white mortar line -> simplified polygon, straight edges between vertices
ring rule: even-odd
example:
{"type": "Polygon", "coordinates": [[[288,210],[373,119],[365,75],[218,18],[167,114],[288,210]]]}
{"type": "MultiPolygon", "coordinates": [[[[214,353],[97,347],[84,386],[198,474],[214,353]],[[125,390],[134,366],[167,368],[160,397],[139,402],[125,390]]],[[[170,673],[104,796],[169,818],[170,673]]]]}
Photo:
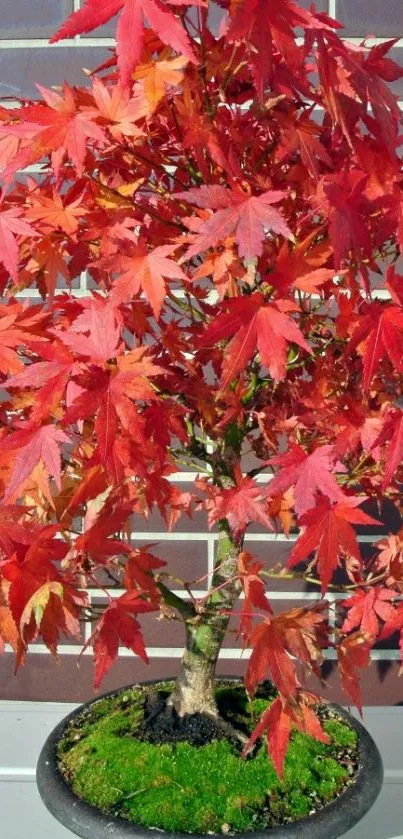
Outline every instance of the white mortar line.
{"type": "MultiPolygon", "coordinates": [[[[319,602],[322,598],[320,591],[286,590],[273,590],[267,589],[266,592],[269,599],[276,601],[290,601],[319,602]]],[[[95,588],[81,589],[82,592],[89,594],[90,598],[94,598],[106,601],[107,597],[106,592],[113,600],[118,598],[127,590],[123,588],[119,589],[113,589],[105,588],[104,590],[95,588]]],[[[331,603],[348,598],[350,592],[347,591],[343,592],[327,592],[324,599],[331,603]]],[[[173,594],[181,597],[185,600],[191,599],[189,593],[180,589],[171,589],[173,594]]],[[[208,589],[193,590],[196,598],[203,597],[208,594],[208,589]]],[[[403,595],[395,597],[395,602],[401,602],[403,599],[403,595]]],[[[241,600],[245,599],[245,593],[241,592],[238,599],[241,600]]]]}
{"type": "MultiPolygon", "coordinates": [[[[79,11],[82,5],[81,0],[73,0],[73,10],[74,12],[79,11]]],[[[74,38],[75,43],[78,44],[80,43],[80,36],[76,35],[74,38]]]]}
{"type": "Polygon", "coordinates": [[[83,295],[90,296],[90,291],[88,288],[87,284],[88,274],[86,270],[84,270],[80,275],[80,285],[79,283],[80,292],[83,292],[83,295]]]}
{"type": "MultiPolygon", "coordinates": [[[[170,541],[202,541],[210,539],[217,541],[219,537],[218,533],[210,533],[206,531],[198,532],[167,532],[149,531],[134,531],[130,533],[130,540],[141,541],[154,540],[159,542],[170,541]]],[[[296,542],[299,537],[298,533],[288,535],[281,533],[261,532],[263,533],[250,533],[245,536],[245,542],[253,542],[282,543],[286,542],[290,544],[296,542]]],[[[357,535],[357,541],[361,544],[371,544],[385,537],[384,533],[370,535],[357,535]]]]}
{"type": "MultiPolygon", "coordinates": [[[[345,594],[341,596],[337,596],[333,593],[327,592],[326,595],[326,599],[329,603],[328,622],[330,627],[334,629],[335,623],[335,611],[334,607],[337,600],[345,598],[345,594]]],[[[318,592],[318,600],[322,599],[321,598],[320,592],[318,592]]]]}
{"type": "MultiPolygon", "coordinates": [[[[67,288],[65,289],[55,289],[55,295],[58,296],[64,294],[69,295],[73,297],[88,297],[89,293],[87,289],[83,289],[79,288],[73,289],[67,288]]],[[[38,290],[34,288],[27,288],[20,291],[14,296],[18,299],[42,299],[42,298],[38,290]]]]}
{"type": "MultiPolygon", "coordinates": [[[[391,36],[388,37],[384,36],[378,36],[368,37],[364,34],[360,36],[347,36],[349,35],[340,36],[342,41],[352,45],[361,45],[365,39],[365,48],[369,49],[374,46],[383,44],[391,40],[391,36]]],[[[296,40],[297,45],[303,46],[304,42],[304,37],[297,37],[296,40]]],[[[398,47],[403,47],[403,36],[400,37],[395,46],[398,47]]]]}
{"type": "MultiPolygon", "coordinates": [[[[371,653],[371,661],[401,661],[401,654],[399,650],[389,649],[383,649],[381,650],[373,650],[371,653]]],[[[329,649],[324,651],[324,657],[329,660],[337,660],[337,650],[333,649],[329,649]]]]}
{"type": "Polygon", "coordinates": [[[65,39],[50,45],[48,38],[16,39],[0,39],[0,49],[4,50],[27,49],[35,49],[39,48],[48,50],[59,49],[65,47],[83,48],[86,47],[111,47],[115,46],[115,39],[108,37],[90,37],[83,39],[78,38],[65,39]]]}
{"type": "MultiPolygon", "coordinates": [[[[79,291],[81,296],[91,296],[92,292],[95,291],[100,294],[104,294],[103,290],[99,289],[89,289],[87,286],[88,272],[84,271],[80,276],[80,286],[79,291]]],[[[20,171],[20,174],[42,174],[49,173],[49,168],[44,168],[44,164],[35,164],[20,171]]],[[[375,288],[371,290],[371,299],[384,300],[389,300],[391,296],[388,290],[384,288],[375,288]]],[[[40,296],[38,291],[34,288],[24,289],[24,296],[29,297],[36,297],[40,296]]],[[[321,300],[321,295],[316,293],[306,295],[306,300],[311,300],[316,302],[321,300]]],[[[260,474],[255,479],[259,484],[264,482],[271,476],[264,474],[260,474]]],[[[177,289],[175,293],[177,297],[184,297],[185,291],[181,289],[177,289]]],[[[323,305],[329,308],[332,301],[323,300],[323,305]]],[[[365,291],[361,289],[360,293],[363,298],[367,297],[365,291]]],[[[351,296],[346,289],[345,294],[346,297],[351,296]]],[[[56,288],[56,293],[63,291],[56,288]]],[[[298,298],[298,291],[294,296],[298,298]]],[[[188,357],[192,357],[190,353],[188,357]]]]}
{"type": "MultiPolygon", "coordinates": [[[[50,45],[48,38],[28,38],[0,39],[0,48],[5,50],[8,49],[33,49],[37,48],[54,49],[66,47],[74,47],[83,48],[87,46],[93,47],[106,46],[106,47],[115,46],[116,41],[114,37],[97,36],[87,36],[89,37],[78,36],[78,40],[75,38],[67,38],[50,45]]],[[[369,47],[385,43],[390,40],[390,37],[374,36],[367,39],[366,43],[369,47]]],[[[355,45],[361,45],[365,37],[364,33],[362,36],[341,36],[342,40],[355,45]]],[[[297,44],[301,45],[305,42],[303,36],[296,38],[297,44]]],[[[401,37],[395,46],[403,46],[403,37],[401,37]]],[[[331,4],[335,0],[330,0],[331,4]]]]}
{"type": "Polygon", "coordinates": [[[210,534],[207,541],[207,569],[208,573],[207,584],[208,588],[211,588],[212,582],[212,577],[214,569],[215,559],[215,541],[210,534]]]}
{"type": "MultiPolygon", "coordinates": [[[[88,641],[92,633],[92,624],[88,619],[84,624],[84,644],[88,641]]],[[[89,607],[91,607],[92,603],[93,591],[98,591],[96,590],[89,589],[84,591],[87,595],[89,600],[89,607]]]]}
{"type": "MultiPolygon", "coordinates": [[[[103,600],[106,602],[107,598],[106,592],[112,599],[116,599],[126,592],[125,588],[117,589],[110,589],[106,587],[103,590],[95,588],[83,589],[79,589],[82,591],[89,594],[92,599],[103,600]]],[[[179,596],[185,600],[191,600],[190,596],[188,592],[181,589],[171,589],[172,594],[179,596]]],[[[206,588],[201,590],[197,589],[194,592],[195,597],[202,597],[207,595],[208,591],[206,588]]]]}
{"type": "MultiPolygon", "coordinates": [[[[160,658],[165,659],[177,659],[182,657],[183,653],[183,647],[146,647],[147,654],[150,659],[160,658]]],[[[251,653],[251,649],[245,649],[226,647],[221,650],[219,658],[222,660],[228,660],[249,659],[251,653]]],[[[371,661],[401,661],[401,654],[399,650],[387,649],[371,651],[371,661]]],[[[72,655],[79,657],[81,649],[80,645],[74,645],[66,644],[59,647],[59,658],[72,655]]],[[[44,645],[36,644],[30,646],[28,652],[34,655],[49,655],[48,651],[44,645]]],[[[119,648],[119,658],[126,658],[135,657],[135,655],[131,650],[124,648],[119,648]]],[[[337,659],[337,650],[324,650],[324,658],[328,660],[333,660],[337,659]]],[[[80,655],[88,657],[93,655],[93,650],[88,648],[80,655]]],[[[6,645],[6,652],[12,653],[12,648],[6,645]]]]}

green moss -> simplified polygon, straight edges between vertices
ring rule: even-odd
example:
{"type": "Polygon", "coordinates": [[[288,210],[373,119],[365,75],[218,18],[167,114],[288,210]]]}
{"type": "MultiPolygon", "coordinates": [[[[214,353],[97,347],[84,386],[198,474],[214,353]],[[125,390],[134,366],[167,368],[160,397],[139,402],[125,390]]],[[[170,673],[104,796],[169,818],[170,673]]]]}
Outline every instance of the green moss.
{"type": "Polygon", "coordinates": [[[350,747],[354,748],[356,746],[357,738],[356,732],[348,726],[335,720],[329,720],[324,723],[324,729],[331,738],[335,745],[343,747],[350,747]]]}
{"type": "MultiPolygon", "coordinates": [[[[77,795],[101,809],[121,816],[141,825],[182,832],[215,833],[255,830],[300,818],[333,798],[348,782],[347,770],[338,762],[337,749],[355,747],[356,733],[343,723],[332,719],[323,724],[333,743],[328,746],[295,731],[286,760],[283,781],[279,780],[263,743],[251,758],[243,760],[232,743],[226,740],[215,740],[202,747],[195,747],[186,742],[168,743],[157,745],[139,741],[135,735],[143,716],[140,690],[133,690],[113,699],[102,700],[68,730],[60,746],[60,757],[64,772],[77,795]]],[[[242,688],[225,687],[216,691],[220,709],[230,711],[227,715],[250,731],[255,720],[270,701],[260,696],[249,704],[242,688]]]]}

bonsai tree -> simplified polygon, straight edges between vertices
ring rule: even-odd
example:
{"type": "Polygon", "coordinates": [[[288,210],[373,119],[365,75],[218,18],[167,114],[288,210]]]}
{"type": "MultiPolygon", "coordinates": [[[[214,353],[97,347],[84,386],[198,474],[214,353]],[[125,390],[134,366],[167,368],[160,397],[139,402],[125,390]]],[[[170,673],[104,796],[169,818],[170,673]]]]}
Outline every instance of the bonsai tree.
{"type": "Polygon", "coordinates": [[[359,668],[368,665],[373,644],[403,629],[403,538],[399,532],[375,544],[369,559],[360,555],[355,526],[377,525],[384,498],[401,508],[403,437],[403,280],[397,264],[403,242],[402,118],[390,83],[403,76],[403,70],[387,55],[394,41],[375,46],[351,44],[339,38],[340,23],[290,0],[220,0],[216,3],[158,0],[89,0],[63,24],[53,41],[90,31],[117,14],[117,44],[83,88],[39,89],[41,100],[1,109],[0,306],[2,394],[0,452],[1,507],[0,636],[15,649],[17,667],[23,664],[30,644],[40,636],[54,656],[60,636],[79,634],[80,617],[91,621],[97,688],[123,645],[147,661],[140,616],[148,611],[183,624],[184,652],[180,673],[164,713],[218,715],[214,690],[216,663],[232,613],[249,656],[244,683],[249,695],[268,677],[279,693],[259,721],[244,753],[265,731],[274,763],[280,773],[292,727],[326,740],[315,706],[318,698],[305,688],[307,673],[319,677],[325,652],[332,647],[347,698],[360,707],[359,668]],[[198,509],[207,511],[209,527],[219,529],[214,570],[207,595],[197,596],[189,549],[189,579],[178,580],[150,545],[134,548],[130,538],[132,515],[148,517],[157,507],[169,528],[198,509]],[[246,528],[253,522],[286,535],[298,528],[286,570],[272,565],[268,541],[267,566],[244,549],[246,528]],[[322,597],[302,608],[273,614],[269,587],[279,578],[306,580],[322,597]],[[183,492],[173,477],[185,466],[198,474],[192,492],[183,492]],[[89,605],[85,588],[103,587],[109,603],[104,610],[89,605]],[[73,293],[84,271],[92,289],[85,297],[73,293]],[[346,592],[335,614],[326,592],[346,592]],[[37,288],[39,303],[21,299],[21,290],[37,288]],[[28,174],[33,163],[40,175],[28,174]]]}

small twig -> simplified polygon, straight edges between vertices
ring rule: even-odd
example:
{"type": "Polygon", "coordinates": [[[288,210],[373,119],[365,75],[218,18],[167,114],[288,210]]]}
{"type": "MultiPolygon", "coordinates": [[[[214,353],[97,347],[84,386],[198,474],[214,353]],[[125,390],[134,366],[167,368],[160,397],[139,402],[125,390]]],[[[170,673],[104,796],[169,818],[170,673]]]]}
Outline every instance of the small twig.
{"type": "MultiPolygon", "coordinates": [[[[211,597],[211,595],[217,592],[226,587],[237,579],[238,579],[238,575],[234,575],[226,580],[222,583],[214,588],[210,589],[206,596],[201,598],[197,598],[197,606],[202,604],[211,597]]],[[[215,567],[215,573],[217,570],[215,567]]]]}
{"type": "Polygon", "coordinates": [[[145,788],[141,788],[123,797],[124,800],[127,800],[132,798],[142,793],[146,792],[146,791],[151,788],[143,787],[145,788]]]}
{"type": "MultiPolygon", "coordinates": [[[[293,573],[276,573],[264,571],[260,571],[260,575],[273,579],[298,580],[303,580],[304,582],[318,586],[323,585],[320,579],[308,575],[293,573]]],[[[346,592],[356,590],[356,589],[371,586],[381,581],[386,577],[386,572],[383,573],[367,581],[364,580],[360,582],[349,585],[342,585],[330,584],[326,587],[334,591],[346,592]]]]}

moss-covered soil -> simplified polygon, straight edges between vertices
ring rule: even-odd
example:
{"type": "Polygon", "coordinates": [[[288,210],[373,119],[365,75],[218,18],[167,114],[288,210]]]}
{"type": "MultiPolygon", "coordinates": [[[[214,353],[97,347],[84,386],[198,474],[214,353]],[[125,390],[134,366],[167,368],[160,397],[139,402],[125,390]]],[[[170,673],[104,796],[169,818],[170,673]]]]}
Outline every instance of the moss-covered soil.
{"type": "MultiPolygon", "coordinates": [[[[240,745],[222,737],[212,740],[209,726],[193,722],[194,745],[183,739],[183,729],[173,742],[151,743],[144,739],[144,721],[151,694],[136,686],[113,697],[96,702],[69,726],[59,746],[60,767],[66,779],[78,796],[106,812],[145,826],[186,833],[232,833],[265,829],[304,817],[324,806],[353,781],[358,765],[357,734],[328,708],[321,709],[323,724],[332,741],[330,745],[325,745],[305,735],[294,732],[286,761],[283,781],[279,780],[263,743],[247,760],[240,758],[240,745]]],[[[248,702],[242,686],[222,682],[217,685],[217,700],[222,716],[244,731],[250,733],[262,711],[272,699],[268,686],[264,686],[252,703],[248,702]]],[[[168,695],[171,686],[166,682],[158,699],[168,695]]],[[[156,700],[155,691],[151,696],[151,707],[156,700]]]]}

